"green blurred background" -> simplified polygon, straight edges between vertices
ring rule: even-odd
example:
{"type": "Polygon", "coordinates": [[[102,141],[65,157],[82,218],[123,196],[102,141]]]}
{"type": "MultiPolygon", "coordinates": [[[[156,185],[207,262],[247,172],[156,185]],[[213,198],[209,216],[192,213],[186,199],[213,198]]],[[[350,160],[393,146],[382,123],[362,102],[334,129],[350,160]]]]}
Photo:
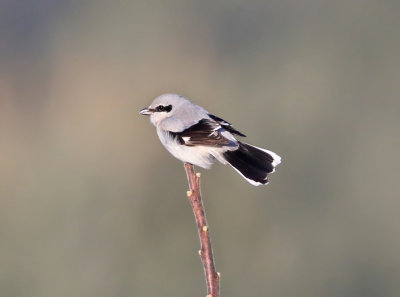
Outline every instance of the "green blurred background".
{"type": "Polygon", "coordinates": [[[193,216],[185,195],[187,184],[183,166],[162,147],[148,118],[137,114],[162,92],[178,92],[230,122],[248,136],[247,142],[275,151],[283,157],[283,162],[266,187],[252,187],[230,168],[218,164],[210,171],[202,171],[202,186],[218,270],[222,275],[222,296],[326,297],[333,296],[398,296],[400,289],[400,204],[399,200],[400,136],[400,4],[398,0],[330,1],[307,0],[251,1],[24,1],[2,0],[0,11],[0,296],[58,297],[161,296],[206,296],[202,267],[197,252],[199,245],[193,216]]]}

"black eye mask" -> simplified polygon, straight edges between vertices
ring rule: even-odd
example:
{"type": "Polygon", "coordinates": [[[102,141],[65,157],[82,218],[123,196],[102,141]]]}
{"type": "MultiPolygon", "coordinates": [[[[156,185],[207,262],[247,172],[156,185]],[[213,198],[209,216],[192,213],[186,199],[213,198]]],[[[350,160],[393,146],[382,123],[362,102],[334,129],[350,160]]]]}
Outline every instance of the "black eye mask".
{"type": "Polygon", "coordinates": [[[156,107],[155,110],[157,112],[170,112],[172,109],[172,105],[165,106],[161,105],[160,105],[156,107]]]}

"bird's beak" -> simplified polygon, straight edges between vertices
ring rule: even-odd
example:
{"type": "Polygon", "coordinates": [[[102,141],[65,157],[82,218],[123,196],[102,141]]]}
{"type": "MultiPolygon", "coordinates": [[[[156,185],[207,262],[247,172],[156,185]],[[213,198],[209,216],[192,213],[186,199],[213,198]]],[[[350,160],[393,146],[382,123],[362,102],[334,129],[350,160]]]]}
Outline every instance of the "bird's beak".
{"type": "Polygon", "coordinates": [[[149,108],[145,108],[141,110],[140,113],[140,114],[145,115],[149,115],[153,114],[154,110],[149,108]]]}

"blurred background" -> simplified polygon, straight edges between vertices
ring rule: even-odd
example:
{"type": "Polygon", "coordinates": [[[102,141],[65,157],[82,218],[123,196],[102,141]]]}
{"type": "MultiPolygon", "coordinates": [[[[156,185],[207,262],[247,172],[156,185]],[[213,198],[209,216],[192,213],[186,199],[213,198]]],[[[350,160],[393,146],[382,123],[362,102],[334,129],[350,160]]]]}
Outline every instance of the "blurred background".
{"type": "Polygon", "coordinates": [[[282,156],[283,162],[265,187],[252,187],[231,168],[216,164],[211,171],[202,170],[202,187],[218,269],[221,273],[221,296],[327,297],[332,296],[398,296],[400,289],[399,138],[400,6],[397,0],[331,1],[306,0],[236,1],[54,1],[48,0],[26,1],[2,0],[0,11],[0,295],[10,297],[83,296],[206,296],[201,262],[197,253],[199,246],[193,215],[186,197],[187,183],[183,166],[162,147],[148,118],[137,114],[162,92],[178,92],[228,121],[245,134],[248,142],[274,151],[282,156]]]}

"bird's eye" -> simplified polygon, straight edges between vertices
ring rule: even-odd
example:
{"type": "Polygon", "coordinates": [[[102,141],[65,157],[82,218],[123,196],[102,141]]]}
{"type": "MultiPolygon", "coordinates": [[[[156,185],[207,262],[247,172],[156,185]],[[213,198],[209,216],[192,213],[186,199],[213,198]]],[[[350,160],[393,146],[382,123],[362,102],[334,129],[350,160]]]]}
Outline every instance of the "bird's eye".
{"type": "Polygon", "coordinates": [[[160,105],[156,107],[156,111],[159,112],[170,112],[172,109],[172,105],[165,106],[161,105],[160,105]]]}

